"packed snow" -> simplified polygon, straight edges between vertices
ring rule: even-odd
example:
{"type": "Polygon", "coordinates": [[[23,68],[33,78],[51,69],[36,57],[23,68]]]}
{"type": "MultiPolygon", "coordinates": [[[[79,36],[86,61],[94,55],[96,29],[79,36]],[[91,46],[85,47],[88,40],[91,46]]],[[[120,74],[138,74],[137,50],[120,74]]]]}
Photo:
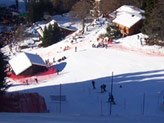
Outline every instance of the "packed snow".
{"type": "MultiPolygon", "coordinates": [[[[147,37],[140,33],[135,35],[129,36],[116,40],[106,48],[93,48],[92,44],[97,42],[97,39],[100,34],[104,34],[108,23],[102,18],[98,21],[94,21],[94,25],[90,24],[87,24],[88,30],[82,35],[77,35],[79,30],[76,32],[68,36],[58,43],[45,48],[39,48],[37,47],[25,49],[21,51],[38,54],[45,60],[49,59],[52,63],[54,56],[56,60],[66,55],[67,59],[62,62],[53,63],[54,67],[60,70],[59,75],[45,81],[39,81],[38,77],[39,84],[36,83],[29,85],[13,82],[13,85],[8,90],[8,92],[14,92],[18,91],[22,93],[37,92],[45,98],[49,112],[36,114],[26,113],[0,113],[1,120],[0,122],[12,123],[29,122],[53,122],[62,123],[66,122],[87,123],[105,123],[109,122],[116,123],[164,123],[162,100],[163,102],[164,76],[164,48],[157,46],[148,46],[144,44],[144,37],[147,37]],[[110,103],[107,103],[110,91],[111,91],[112,73],[113,71],[113,94],[116,104],[112,106],[111,115],[110,112],[110,103]],[[61,110],[59,102],[52,99],[51,96],[59,96],[60,90],[61,86],[61,92],[65,99],[61,104],[61,110]],[[106,84],[106,92],[102,93],[100,87],[102,84],[106,84]],[[95,82],[96,89],[93,89],[91,81],[94,80],[95,82]],[[68,50],[63,50],[66,46],[70,46],[68,50]],[[143,38],[142,43],[139,37],[143,38]],[[77,47],[77,51],[75,53],[75,47],[77,47]],[[70,42],[74,39],[73,43],[70,42]]],[[[7,55],[9,55],[9,47],[7,46],[1,49],[7,55]]],[[[56,21],[61,24],[62,17],[67,17],[66,16],[58,16],[56,21]]],[[[16,51],[9,58],[13,58],[21,53],[16,51]]],[[[77,25],[77,29],[81,29],[79,22],[77,25]]],[[[35,26],[29,30],[33,32],[36,27],[35,26]]],[[[31,42],[32,38],[23,42],[31,42]]],[[[62,24],[70,23],[69,21],[62,24]]]]}

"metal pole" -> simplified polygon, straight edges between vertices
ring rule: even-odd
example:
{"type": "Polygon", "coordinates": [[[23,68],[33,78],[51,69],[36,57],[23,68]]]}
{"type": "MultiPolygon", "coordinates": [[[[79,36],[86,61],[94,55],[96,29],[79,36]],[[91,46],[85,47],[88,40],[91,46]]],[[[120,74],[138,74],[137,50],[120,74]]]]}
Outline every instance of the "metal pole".
{"type": "Polygon", "coordinates": [[[144,116],[145,108],[145,94],[144,92],[143,99],[143,114],[144,116]]]}
{"type": "Polygon", "coordinates": [[[60,87],[59,98],[59,111],[61,114],[61,85],[60,83],[60,87]]]}
{"type": "Polygon", "coordinates": [[[102,106],[102,99],[100,104],[101,106],[101,115],[103,115],[102,106]]]}
{"type": "MultiPolygon", "coordinates": [[[[113,71],[112,73],[111,86],[111,97],[113,94],[113,71]]],[[[112,101],[110,101],[110,116],[112,113],[112,101]]]]}

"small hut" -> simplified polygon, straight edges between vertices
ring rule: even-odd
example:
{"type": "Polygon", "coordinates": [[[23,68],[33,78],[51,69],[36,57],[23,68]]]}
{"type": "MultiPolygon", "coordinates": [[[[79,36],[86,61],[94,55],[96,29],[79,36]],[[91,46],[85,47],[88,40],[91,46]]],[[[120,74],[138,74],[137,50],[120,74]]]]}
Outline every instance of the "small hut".
{"type": "Polygon", "coordinates": [[[112,21],[115,25],[119,27],[119,29],[124,36],[124,34],[128,35],[131,35],[139,32],[142,25],[142,24],[144,17],[143,18],[142,13],[144,13],[144,10],[142,10],[136,7],[129,5],[124,5],[122,6],[112,13],[110,14],[113,16],[113,20],[112,21]]]}
{"type": "Polygon", "coordinates": [[[24,52],[10,60],[9,63],[12,69],[12,72],[16,75],[23,75],[21,76],[32,75],[38,73],[47,71],[47,69],[48,71],[47,66],[39,55],[28,53],[26,53],[24,52]]]}

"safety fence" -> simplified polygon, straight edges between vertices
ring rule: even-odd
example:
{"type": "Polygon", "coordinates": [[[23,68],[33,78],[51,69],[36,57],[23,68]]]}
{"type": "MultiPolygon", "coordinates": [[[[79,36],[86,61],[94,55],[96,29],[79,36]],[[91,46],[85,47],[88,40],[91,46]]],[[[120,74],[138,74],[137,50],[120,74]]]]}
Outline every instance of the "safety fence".
{"type": "Polygon", "coordinates": [[[44,99],[45,98],[41,96],[37,93],[5,93],[7,94],[0,95],[0,112],[21,112],[32,113],[36,113],[47,112],[47,109],[46,104],[44,99]]]}
{"type": "Polygon", "coordinates": [[[53,65],[48,71],[33,75],[25,76],[19,76],[18,74],[18,76],[12,73],[8,73],[9,77],[9,78],[18,83],[25,84],[39,83],[54,77],[57,75],[56,70],[56,68],[54,71],[53,67],[53,65]]]}

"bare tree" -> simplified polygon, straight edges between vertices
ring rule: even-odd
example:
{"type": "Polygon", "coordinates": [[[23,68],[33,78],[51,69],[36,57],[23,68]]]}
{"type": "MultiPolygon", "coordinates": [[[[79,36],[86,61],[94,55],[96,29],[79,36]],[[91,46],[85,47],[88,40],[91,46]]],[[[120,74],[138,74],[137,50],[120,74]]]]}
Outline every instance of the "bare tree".
{"type": "Polygon", "coordinates": [[[24,32],[25,28],[23,24],[20,24],[16,32],[16,37],[15,37],[17,41],[20,40],[18,41],[24,40],[24,32]]]}
{"type": "Polygon", "coordinates": [[[60,1],[62,0],[51,0],[52,3],[55,9],[59,7],[57,6],[60,6],[60,1]]]}
{"type": "Polygon", "coordinates": [[[80,1],[78,2],[73,6],[71,11],[70,14],[73,18],[77,18],[81,19],[82,23],[82,33],[84,33],[85,24],[86,16],[87,18],[90,14],[90,11],[91,7],[89,3],[87,1],[83,0],[84,1],[80,1]]]}
{"type": "Polygon", "coordinates": [[[77,2],[81,0],[51,0],[52,3],[54,8],[55,12],[60,13],[64,13],[70,11],[72,7],[72,6],[77,2]]]}
{"type": "Polygon", "coordinates": [[[100,9],[101,13],[111,12],[117,9],[117,8],[121,6],[120,0],[103,0],[100,5],[101,6],[100,9]]]}

